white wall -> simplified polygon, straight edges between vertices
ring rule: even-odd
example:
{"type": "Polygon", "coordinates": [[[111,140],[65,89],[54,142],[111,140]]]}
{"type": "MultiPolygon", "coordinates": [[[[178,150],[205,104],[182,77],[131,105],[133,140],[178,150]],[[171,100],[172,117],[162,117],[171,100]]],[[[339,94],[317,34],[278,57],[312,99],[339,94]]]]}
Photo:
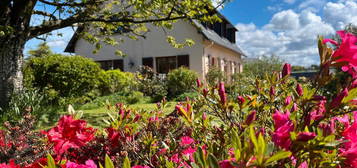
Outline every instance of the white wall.
{"type": "MultiPolygon", "coordinates": [[[[222,63],[224,58],[227,61],[232,61],[238,63],[237,66],[240,64],[241,66],[242,64],[242,62],[241,55],[238,53],[226,48],[207,40],[204,40],[205,50],[204,49],[203,65],[203,70],[206,74],[208,71],[210,66],[209,63],[208,56],[216,58],[220,58],[222,63]]],[[[242,67],[237,67],[237,68],[239,71],[238,73],[242,72],[242,67]]],[[[222,65],[221,67],[222,71],[224,69],[222,65]]],[[[228,70],[231,71],[232,73],[232,70],[228,70]]]]}
{"type": "MultiPolygon", "coordinates": [[[[191,47],[186,47],[182,49],[177,49],[168,44],[166,40],[166,35],[164,31],[153,26],[149,27],[150,31],[146,35],[146,39],[132,40],[133,39],[123,38],[125,42],[120,44],[119,49],[123,51],[127,55],[124,59],[124,70],[132,72],[136,71],[138,67],[142,65],[142,58],[145,57],[176,56],[177,55],[189,55],[190,69],[195,70],[198,74],[202,75],[203,71],[202,72],[203,67],[202,60],[204,43],[203,45],[203,36],[199,34],[197,29],[192,25],[188,22],[183,21],[179,21],[174,24],[174,30],[166,30],[167,35],[175,37],[178,42],[183,42],[186,37],[195,41],[195,45],[191,47]],[[134,67],[130,68],[129,65],[130,61],[134,63],[134,67]]],[[[93,45],[89,43],[82,39],[79,39],[76,44],[75,49],[75,53],[79,55],[94,59],[97,61],[102,60],[123,59],[115,55],[116,48],[112,46],[104,45],[101,49],[96,55],[92,53],[93,49],[93,45]]],[[[115,35],[116,39],[122,38],[123,36],[115,35]]],[[[154,67],[155,70],[155,64],[154,67]]]]}

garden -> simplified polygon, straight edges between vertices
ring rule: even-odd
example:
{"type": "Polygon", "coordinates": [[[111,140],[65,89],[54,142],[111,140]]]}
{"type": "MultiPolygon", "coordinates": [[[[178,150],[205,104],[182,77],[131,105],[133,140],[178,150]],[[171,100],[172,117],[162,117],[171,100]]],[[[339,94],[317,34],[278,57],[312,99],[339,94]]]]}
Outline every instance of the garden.
{"type": "Polygon", "coordinates": [[[292,68],[291,64],[284,64],[280,70],[257,75],[238,74],[227,82],[215,69],[208,73],[206,83],[197,79],[197,74],[184,68],[171,71],[165,79],[161,78],[149,68],[143,66],[138,73],[122,72],[118,70],[102,71],[98,64],[79,56],[68,57],[52,53],[43,46],[33,52],[25,62],[24,71],[26,88],[21,94],[13,95],[8,109],[3,109],[1,118],[3,123],[0,133],[0,166],[6,168],[112,168],[116,167],[129,168],[154,168],[158,167],[177,168],[221,168],[250,167],[254,168],[285,167],[307,168],[312,167],[357,167],[357,111],[356,106],[357,88],[357,36],[347,31],[338,31],[335,39],[318,38],[318,45],[321,65],[318,74],[312,80],[296,80],[290,76],[292,68]]]}

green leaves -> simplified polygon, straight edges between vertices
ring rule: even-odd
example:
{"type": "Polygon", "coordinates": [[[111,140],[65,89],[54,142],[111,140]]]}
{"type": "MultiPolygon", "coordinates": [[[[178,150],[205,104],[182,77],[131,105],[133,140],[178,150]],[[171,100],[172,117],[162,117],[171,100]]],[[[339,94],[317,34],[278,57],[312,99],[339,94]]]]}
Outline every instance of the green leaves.
{"type": "Polygon", "coordinates": [[[270,165],[274,162],[290,157],[292,153],[289,151],[280,151],[276,153],[275,154],[265,161],[265,165],[270,165]]]}

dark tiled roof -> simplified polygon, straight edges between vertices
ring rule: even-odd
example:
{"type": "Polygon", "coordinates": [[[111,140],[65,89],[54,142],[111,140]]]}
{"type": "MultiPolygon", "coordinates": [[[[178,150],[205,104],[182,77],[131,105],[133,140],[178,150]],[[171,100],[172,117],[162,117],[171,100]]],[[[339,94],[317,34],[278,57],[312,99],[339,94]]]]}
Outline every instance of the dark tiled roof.
{"type": "MultiPolygon", "coordinates": [[[[229,49],[242,55],[243,56],[247,56],[244,53],[237,44],[231,42],[225,38],[224,38],[220,36],[214,31],[203,26],[200,22],[196,20],[192,20],[192,22],[194,25],[205,38],[219,45],[229,49]]],[[[84,30],[83,26],[79,26],[76,31],[72,37],[70,41],[66,47],[64,51],[67,52],[74,53],[75,51],[75,44],[79,38],[79,33],[84,30]]],[[[230,21],[223,16],[223,15],[218,12],[218,16],[229,23],[230,25],[238,31],[233,25],[233,24],[229,22],[230,21]]]]}
{"type": "Polygon", "coordinates": [[[199,21],[195,20],[192,21],[194,24],[199,30],[207,39],[212,41],[220,45],[236,52],[242,54],[240,55],[246,56],[244,53],[237,44],[231,42],[225,38],[224,38],[220,36],[213,30],[207,28],[202,25],[199,21]]]}

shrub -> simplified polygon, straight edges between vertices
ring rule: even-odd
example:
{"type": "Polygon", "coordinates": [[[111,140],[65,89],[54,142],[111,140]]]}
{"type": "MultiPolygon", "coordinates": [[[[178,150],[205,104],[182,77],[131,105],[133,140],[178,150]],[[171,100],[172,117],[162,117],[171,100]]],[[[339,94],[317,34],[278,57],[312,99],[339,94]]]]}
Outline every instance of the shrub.
{"type": "Polygon", "coordinates": [[[102,93],[106,93],[125,92],[129,92],[135,89],[135,85],[136,83],[134,74],[133,74],[129,72],[123,72],[119,70],[109,70],[107,71],[102,71],[101,79],[102,81],[101,87],[102,93]]]}
{"type": "Polygon", "coordinates": [[[184,101],[188,98],[192,100],[198,97],[200,95],[196,92],[188,92],[184,93],[180,95],[178,95],[175,99],[175,101],[184,101]]]}
{"type": "Polygon", "coordinates": [[[167,81],[163,78],[162,78],[157,74],[149,67],[144,66],[140,68],[140,69],[136,75],[136,79],[138,83],[138,90],[143,93],[146,97],[147,96],[151,97],[152,101],[153,102],[157,102],[161,100],[165,97],[167,96],[167,84],[166,86],[167,81]]]}
{"type": "Polygon", "coordinates": [[[214,168],[255,167],[259,168],[282,167],[312,167],[316,168],[335,167],[357,167],[357,133],[357,114],[356,107],[357,87],[356,83],[357,77],[355,59],[357,37],[343,32],[338,32],[343,39],[340,43],[330,40],[319,39],[319,47],[322,65],[319,74],[315,80],[305,84],[290,79],[291,68],[290,64],[285,64],[282,73],[274,73],[258,79],[252,84],[255,89],[251,92],[232,98],[227,95],[225,84],[221,81],[217,87],[207,87],[200,85],[196,88],[199,95],[196,99],[178,103],[175,107],[175,111],[167,115],[162,112],[166,106],[166,101],[162,100],[153,111],[137,110],[129,108],[123,104],[107,105],[107,109],[112,111],[106,128],[102,130],[97,130],[87,125],[86,121],[79,119],[79,115],[74,110],[68,115],[61,117],[58,124],[47,131],[41,131],[48,139],[41,142],[48,148],[41,148],[36,152],[38,161],[30,160],[23,156],[32,156],[32,146],[25,143],[18,143],[30,139],[27,131],[21,136],[10,138],[21,126],[10,128],[0,134],[0,158],[7,163],[0,164],[3,167],[16,167],[16,163],[25,166],[32,164],[40,164],[50,167],[96,167],[103,164],[107,167],[120,167],[127,168],[136,167],[152,168],[157,167],[186,168],[191,167],[214,168]],[[337,93],[328,98],[322,90],[337,78],[328,71],[333,67],[342,69],[348,76],[337,93]],[[334,52],[325,43],[330,41],[337,46],[334,52]],[[31,151],[27,155],[22,151],[31,151]],[[23,155],[11,155],[19,152],[23,155]],[[347,64],[339,63],[347,60],[347,64]],[[46,159],[45,153],[50,153],[46,159]]]}
{"type": "Polygon", "coordinates": [[[213,67],[214,68],[210,68],[206,75],[206,79],[209,85],[212,86],[213,86],[220,82],[225,82],[226,80],[226,78],[223,72],[217,68],[213,67]]]}
{"type": "Polygon", "coordinates": [[[193,86],[194,86],[196,81],[198,77],[197,73],[193,71],[183,67],[180,67],[180,68],[170,71],[167,76],[167,83],[169,94],[171,97],[175,97],[186,92],[192,91],[193,86]]]}
{"type": "Polygon", "coordinates": [[[126,102],[129,104],[135,104],[140,102],[143,101],[144,97],[143,93],[138,91],[134,91],[130,93],[126,98],[126,102]]]}
{"type": "Polygon", "coordinates": [[[89,59],[79,56],[50,55],[45,57],[35,57],[31,58],[26,62],[24,71],[25,75],[25,80],[28,86],[38,88],[42,91],[47,94],[49,100],[53,100],[57,104],[60,98],[76,98],[84,96],[96,89],[100,84],[99,76],[101,75],[101,70],[98,64],[89,59]]]}
{"type": "Polygon", "coordinates": [[[277,56],[271,55],[273,56],[262,56],[261,58],[250,61],[246,61],[244,64],[243,69],[243,73],[247,74],[248,75],[256,77],[261,78],[265,77],[266,74],[270,75],[271,73],[276,72],[280,70],[283,63],[283,61],[277,56]]]}

